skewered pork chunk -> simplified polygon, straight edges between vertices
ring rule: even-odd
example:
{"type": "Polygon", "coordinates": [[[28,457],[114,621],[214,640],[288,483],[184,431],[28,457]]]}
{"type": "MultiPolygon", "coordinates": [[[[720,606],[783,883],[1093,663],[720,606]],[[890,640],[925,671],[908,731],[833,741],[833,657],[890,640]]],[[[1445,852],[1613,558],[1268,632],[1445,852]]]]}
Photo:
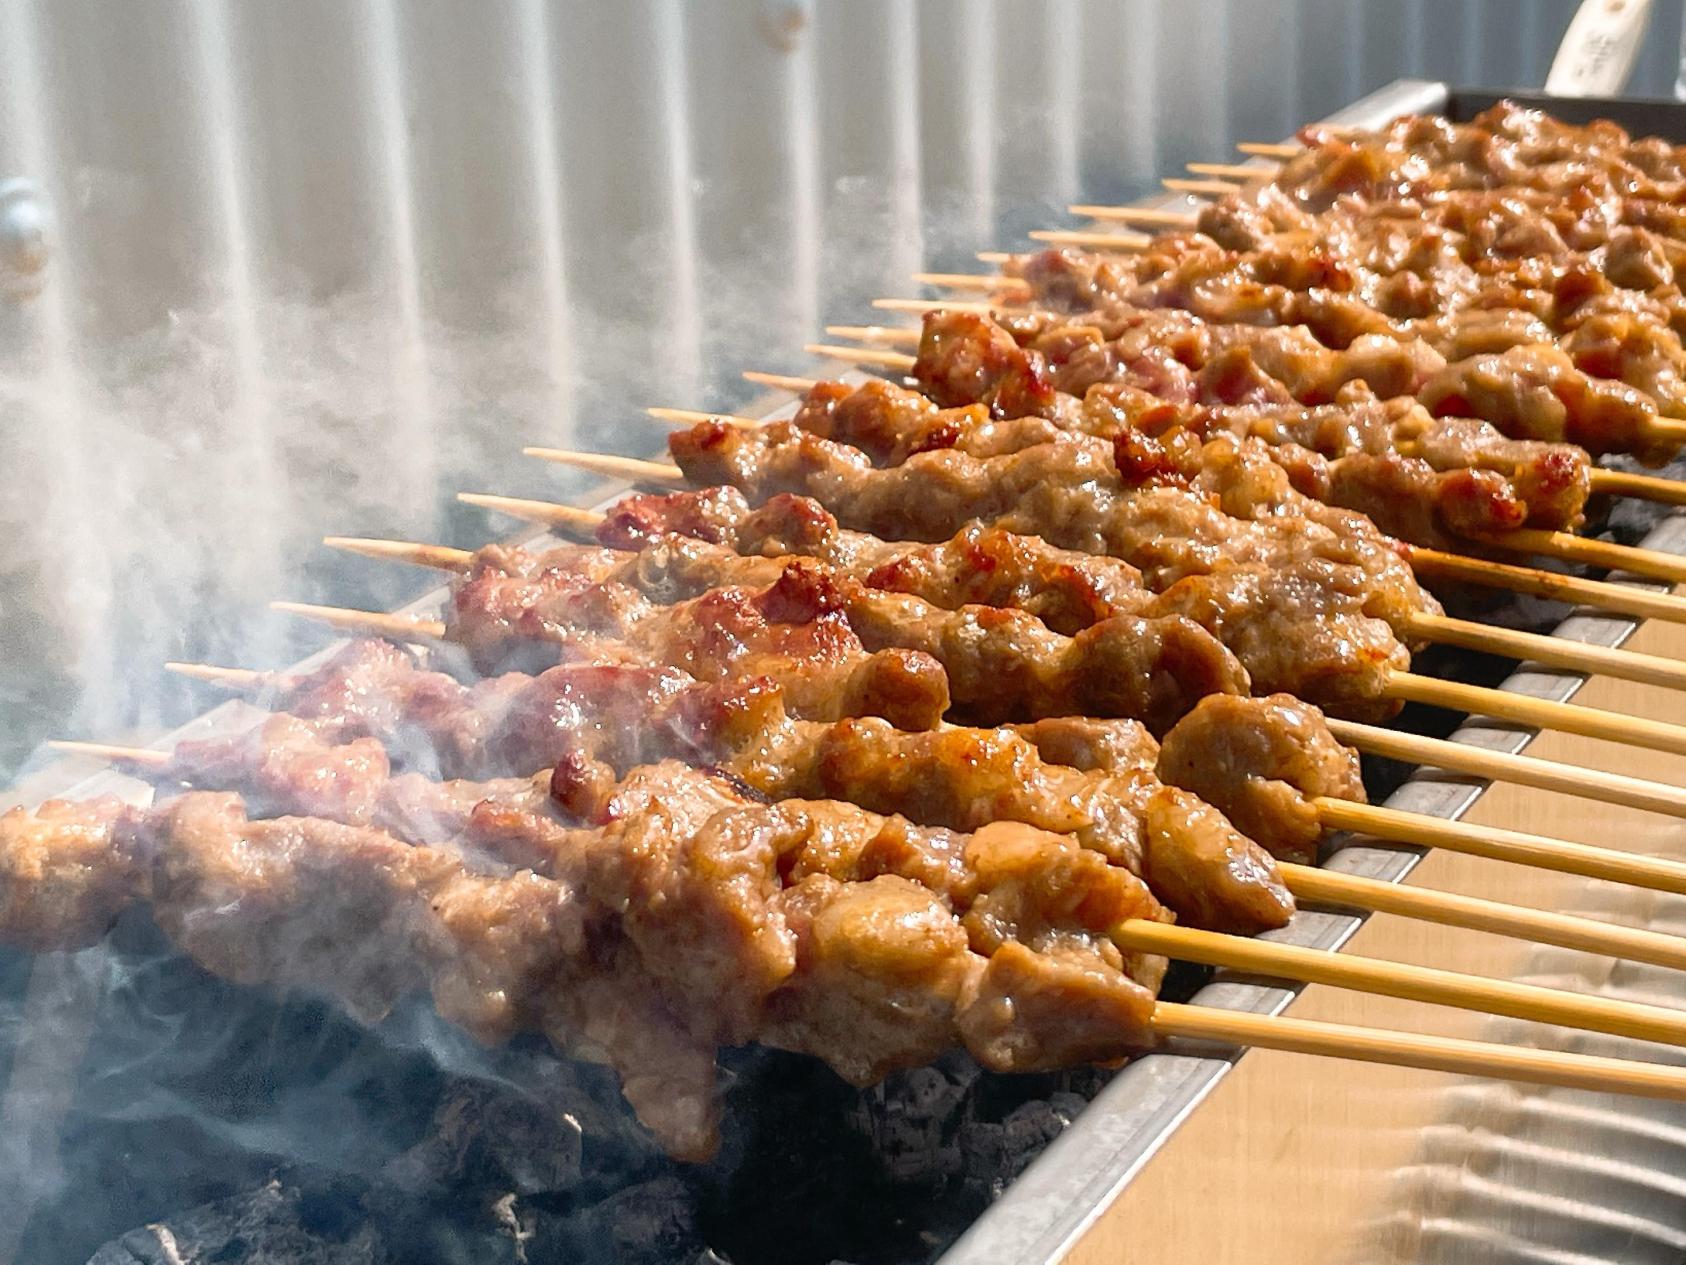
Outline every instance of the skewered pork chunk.
{"type": "Polygon", "coordinates": [[[1315,709],[1288,695],[1241,699],[1232,704],[1210,699],[1197,707],[1165,737],[1158,766],[1166,780],[1194,792],[1220,809],[1276,857],[1307,863],[1314,862],[1323,828],[1311,799],[1320,796],[1361,801],[1365,800],[1357,756],[1334,739],[1315,709]]]}
{"type": "Polygon", "coordinates": [[[128,903],[142,867],[138,859],[113,847],[114,831],[127,809],[121,800],[110,796],[84,802],[48,801],[32,814],[15,811],[0,815],[0,942],[34,952],[81,948],[99,938],[128,903]]]}

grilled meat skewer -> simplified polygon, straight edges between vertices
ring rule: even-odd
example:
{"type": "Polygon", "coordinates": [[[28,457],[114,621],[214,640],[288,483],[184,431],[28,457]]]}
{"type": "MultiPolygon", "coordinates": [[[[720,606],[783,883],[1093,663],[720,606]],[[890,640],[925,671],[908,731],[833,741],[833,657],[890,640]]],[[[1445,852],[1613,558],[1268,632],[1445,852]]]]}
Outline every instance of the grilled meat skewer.
{"type": "Polygon", "coordinates": [[[1534,1053],[1515,1060],[1502,1047],[1444,1046],[1395,1034],[1230,1019],[1195,1008],[1162,1005],[1125,973],[1126,945],[1162,940],[1269,971],[1296,971],[1340,985],[1680,1042],[1680,1023],[1667,1011],[1237,940],[1236,952],[1146,918],[1126,872],[1054,835],[1004,823],[961,837],[827,803],[756,805],[695,770],[657,765],[627,779],[597,830],[564,829],[539,811],[492,809],[475,819],[473,848],[413,848],[380,831],[300,817],[251,822],[237,796],[198,792],[148,811],[109,798],[0,815],[0,939],[49,949],[83,942],[128,904],[149,903],[159,924],[203,967],[245,984],[295,984],[336,995],[370,1018],[408,992],[427,988],[443,1014],[488,1040],[535,1028],[566,1049],[578,1043],[607,1057],[640,1119],[676,1158],[707,1159],[718,1143],[717,1047],[752,1040],[818,1056],[857,1085],[962,1046],[992,1071],[1034,1071],[1120,1057],[1151,1045],[1157,1034],[1190,1035],[1678,1098],[1686,1089],[1657,1068],[1534,1053]],[[460,860],[487,838],[550,857],[552,873],[478,874],[460,860]]]}
{"type": "MultiPolygon", "coordinates": [[[[799,427],[862,448],[879,464],[894,464],[915,452],[955,446],[977,455],[1001,455],[1070,433],[1087,434],[1116,443],[1142,435],[1149,441],[1135,454],[1125,445],[1118,449],[1144,476],[1172,476],[1198,483],[1203,447],[1193,442],[1229,438],[1284,468],[1293,491],[1319,504],[1364,513],[1383,531],[1429,548],[1493,551],[1488,540],[1520,528],[1567,531],[1579,523],[1590,486],[1590,464],[1567,445],[1532,445],[1491,436],[1503,448],[1472,446],[1464,433],[1443,431],[1427,414],[1374,400],[1315,409],[1256,406],[1206,408],[1166,401],[1133,384],[1128,371],[1116,382],[1094,383],[1081,399],[1058,393],[1029,417],[992,421],[978,404],[941,408],[923,396],[881,381],[854,388],[827,382],[810,391],[792,421],[799,427]],[[1405,442],[1436,455],[1447,470],[1401,449],[1405,442]],[[1180,461],[1156,447],[1175,428],[1180,461]]],[[[1003,330],[976,315],[940,312],[925,319],[940,354],[916,363],[921,380],[939,383],[944,400],[955,401],[963,389],[943,367],[963,358],[966,365],[990,364],[965,373],[966,388],[992,398],[1014,391],[1010,376],[1039,377],[1044,366],[1039,351],[1011,346],[1003,330]]],[[[1233,450],[1222,445],[1208,451],[1227,454],[1233,450]]],[[[1311,509],[1303,500],[1290,508],[1311,509]]]]}
{"type": "MultiPolygon", "coordinates": [[[[1595,292],[1606,294],[1605,286],[1645,294],[1670,293],[1665,318],[1672,327],[1679,308],[1672,302],[1679,267],[1686,262],[1686,242],[1647,226],[1623,222],[1622,210],[1570,198],[1548,205],[1504,189],[1436,192],[1432,197],[1397,197],[1372,201],[1343,197],[1321,212],[1305,211],[1288,192],[1269,185],[1203,205],[1187,227],[1160,233],[1142,247],[1143,253],[1218,250],[1245,254],[1297,250],[1304,258],[1322,257],[1337,271],[1350,267],[1390,280],[1411,275],[1432,282],[1439,268],[1460,264],[1478,276],[1512,281],[1525,289],[1550,290],[1570,276],[1595,292]]],[[[1377,296],[1385,307],[1395,296],[1377,296]]]]}
{"type": "Polygon", "coordinates": [[[923,829],[831,802],[755,805],[712,777],[673,764],[638,771],[617,790],[600,827],[568,829],[543,809],[488,805],[450,847],[413,847],[382,831],[307,818],[249,821],[237,796],[199,792],[144,811],[110,798],[0,816],[0,940],[41,950],[87,943],[127,905],[144,902],[178,946],[210,971],[240,983],[327,988],[363,1019],[375,1019],[408,991],[430,990],[442,1014],[488,1041],[536,1028],[565,1048],[581,1040],[605,1051],[641,1119],[677,1157],[705,1159],[717,1143],[716,1046],[754,1040],[816,1055],[859,1085],[961,1045],[995,1071],[1030,1071],[1118,1057],[1148,1044],[1153,994],[1123,971],[1128,958],[1107,935],[1121,921],[1158,914],[1139,880],[1058,836],[1008,824],[969,836],[923,829]],[[479,873],[462,859],[501,846],[548,857],[547,872],[479,873]]]}
{"type": "MultiPolygon", "coordinates": [[[[1681,402],[1678,376],[1684,357],[1678,341],[1686,315],[1673,260],[1686,261],[1686,244],[1668,242],[1641,228],[1618,228],[1593,255],[1572,252],[1531,209],[1499,197],[1477,226],[1480,243],[1527,251],[1544,233],[1548,254],[1469,262],[1456,249],[1457,230],[1425,227],[1419,216],[1438,211],[1450,221],[1449,208],[1412,203],[1359,208],[1349,216],[1300,217],[1308,226],[1253,244],[1226,246],[1200,232],[1163,234],[1129,256],[1071,248],[1007,257],[1002,268],[1017,298],[1077,311],[1178,309],[1219,324],[1307,325],[1324,345],[1342,349],[1364,334],[1402,341],[1421,339],[1447,360],[1517,346],[1555,344],[1579,358],[1584,328],[1617,317],[1639,323],[1629,336],[1651,356],[1653,366],[1584,360],[1588,372],[1625,379],[1642,390],[1663,392],[1654,403],[1671,411],[1681,402]]],[[[1235,199],[1201,215],[1225,239],[1257,237],[1283,199],[1262,193],[1252,200],[1235,199]]]]}
{"type": "MultiPolygon", "coordinates": [[[[1008,730],[948,728],[936,733],[910,734],[879,722],[825,724],[793,720],[772,681],[702,684],[675,670],[576,665],[550,669],[506,697],[509,712],[480,721],[472,740],[460,739],[458,725],[432,730],[442,750],[479,748],[481,767],[494,774],[517,774],[555,764],[552,794],[562,807],[588,819],[601,792],[633,768],[667,758],[725,771],[741,785],[768,798],[835,798],[935,826],[973,830],[1001,818],[1073,835],[1082,845],[1139,874],[1186,923],[1248,933],[1283,924],[1293,906],[1267,855],[1207,805],[1156,777],[1157,743],[1135,722],[1064,719],[1008,730]],[[1038,749],[1045,742],[1087,761],[1083,770],[1043,759],[1038,749]]],[[[485,782],[436,782],[391,773],[391,759],[416,755],[414,741],[387,749],[370,737],[358,737],[357,719],[321,713],[311,700],[354,693],[366,715],[384,693],[400,708],[426,676],[398,651],[373,642],[355,643],[307,681],[284,683],[274,701],[297,707],[233,738],[178,743],[169,760],[141,771],[151,779],[242,791],[261,806],[383,827],[422,842],[457,832],[485,782]]],[[[1295,720],[1279,709],[1253,718],[1261,731],[1293,725],[1306,794],[1363,799],[1356,760],[1309,714],[1295,720]]],[[[1260,790],[1240,771],[1204,779],[1271,831],[1270,846],[1304,859],[1314,852],[1322,827],[1305,811],[1258,811],[1260,790]]]]}
{"type": "Polygon", "coordinates": [[[1347,138],[1313,126],[1302,133],[1307,150],[1284,163],[1273,183],[1306,208],[1318,211],[1340,196],[1384,197],[1393,194],[1421,195],[1463,189],[1502,189],[1534,192],[1556,202],[1576,194],[1608,204],[1643,202],[1673,208],[1686,199],[1678,148],[1650,138],[1635,141],[1608,121],[1574,129],[1538,112],[1503,102],[1465,125],[1432,116],[1405,116],[1375,132],[1347,138]]]}
{"type": "MultiPolygon", "coordinates": [[[[949,687],[942,665],[927,655],[898,648],[869,652],[853,631],[833,592],[821,585],[774,581],[755,588],[729,583],[692,586],[688,599],[676,602],[670,592],[659,605],[631,582],[645,577],[625,574],[625,558],[605,549],[571,551],[566,571],[554,567],[541,588],[516,582],[482,586],[453,609],[454,618],[436,632],[463,645],[481,671],[541,668],[565,661],[677,667],[704,680],[729,680],[764,674],[780,682],[793,713],[806,719],[833,720],[848,715],[881,715],[905,729],[927,729],[938,723],[950,706],[949,687]]],[[[490,696],[499,687],[492,681],[478,688],[490,696]]]]}
{"type": "Polygon", "coordinates": [[[702,424],[669,440],[679,465],[695,484],[736,484],[754,504],[788,492],[815,496],[847,527],[902,538],[942,540],[973,520],[1044,539],[1061,548],[1125,558],[1160,595],[1159,610],[1181,612],[1218,635],[1246,667],[1257,693],[1285,692],[1371,715],[1391,715],[1392,706],[1380,700],[1388,673],[1407,669],[1411,655],[1393,627],[1408,628],[1414,613],[1435,610],[1396,551],[1367,530],[1344,534],[1280,514],[1253,519],[1234,518],[1186,489],[1166,485],[1144,488],[1127,485],[1101,441],[1046,443],[998,457],[978,458],[955,449],[918,453],[900,466],[878,469],[858,451],[780,423],[752,433],[723,424],[702,424]]]}
{"type": "Polygon", "coordinates": [[[791,692],[794,713],[809,719],[834,720],[839,712],[882,715],[903,728],[931,728],[931,704],[950,693],[958,713],[984,722],[1091,713],[1140,719],[1161,733],[1207,692],[1246,692],[1249,678],[1238,660],[1209,631],[1177,612],[1111,615],[1066,638],[1024,610],[973,605],[944,609],[910,595],[874,589],[811,559],[786,559],[773,582],[755,591],[732,582],[767,566],[705,542],[678,537],[609,562],[611,551],[563,548],[536,560],[518,552],[486,551],[457,583],[446,621],[426,631],[467,647],[476,667],[485,672],[588,660],[678,667],[710,681],[761,672],[791,692]],[[824,693],[825,682],[842,672],[850,682],[870,681],[875,689],[838,700],[824,693]],[[761,627],[772,627],[774,654],[750,655],[761,627]],[[801,662],[822,655],[832,676],[808,674],[801,662]],[[887,654],[893,671],[866,673],[887,654]],[[735,619],[744,610],[755,612],[756,623],[735,619]]]}
{"type": "MultiPolygon", "coordinates": [[[[1039,432],[1030,417],[1054,422],[1057,430],[1116,430],[1128,423],[1120,399],[1140,397],[1133,371],[1121,368],[1113,385],[1093,385],[1082,400],[1052,389],[1046,378],[1046,361],[1034,350],[1014,349],[1006,332],[976,313],[931,313],[920,357],[849,347],[815,346],[824,355],[919,374],[926,390],[939,400],[983,397],[1006,422],[973,436],[938,438],[930,446],[963,445],[975,454],[999,455],[1030,443],[1039,432]]],[[[1676,582],[1686,579],[1686,563],[1660,552],[1517,526],[1527,509],[1514,498],[1515,487],[1495,471],[1454,479],[1438,475],[1426,464],[1393,453],[1384,457],[1347,459],[1338,470],[1344,495],[1385,506],[1403,490],[1415,503],[1399,507],[1392,515],[1415,532],[1427,532],[1439,514],[1465,532],[1484,519],[1496,529],[1482,537],[1483,545],[1626,570],[1676,582]],[[1449,515],[1435,504],[1449,496],[1449,515]]],[[[1324,496],[1322,462],[1290,445],[1270,444],[1251,434],[1238,437],[1238,446],[1214,446],[1210,452],[1237,452],[1293,470],[1324,496]]],[[[1276,496],[1287,507],[1310,518],[1339,521],[1342,530],[1371,530],[1373,525],[1286,486],[1276,496]]],[[[1164,472],[1135,458],[1128,447],[1119,446],[1116,453],[1120,471],[1151,479],[1164,472]]],[[[1257,514],[1261,497],[1254,491],[1240,497],[1230,512],[1257,514]]],[[[1646,479],[1645,491],[1668,490],[1667,502],[1682,499],[1668,480],[1646,479]]],[[[1542,480],[1530,489],[1550,497],[1554,485],[1542,480]]],[[[1234,465],[1234,457],[1216,460],[1219,470],[1234,465]]],[[[1233,470],[1217,486],[1234,485],[1233,470]]]]}
{"type": "Polygon", "coordinates": [[[1146,388],[1173,398],[1218,403],[1322,404],[1340,399],[1342,390],[1361,380],[1380,398],[1415,398],[1434,414],[1484,420],[1511,438],[1578,445],[1592,453],[1629,452],[1651,463],[1663,462],[1686,441],[1686,423],[1663,414],[1659,400],[1686,410],[1679,346],[1663,347],[1627,313],[1591,315],[1562,347],[1542,345],[1528,333],[1526,318],[1485,316],[1453,361],[1423,343],[1354,325],[1338,335],[1330,323],[1342,306],[1328,295],[1283,292],[1291,310],[1247,320],[1241,313],[1202,313],[1134,305],[1110,295],[1105,260],[1090,266],[1069,253],[1044,252],[1022,265],[1053,312],[1008,318],[1064,368],[1049,383],[1079,392],[1103,374],[1129,372],[1146,388]],[[1306,322],[1322,331],[1322,342],[1306,322]]]}
{"type": "MultiPolygon", "coordinates": [[[[781,556],[822,559],[870,587],[911,594],[949,611],[974,602],[1028,611],[1059,632],[1073,634],[1108,616],[1132,612],[1150,616],[1158,599],[1139,584],[1139,573],[1113,559],[1053,548],[1040,540],[974,524],[940,546],[884,541],[839,529],[833,517],[809,498],[785,494],[752,511],[735,488],[710,488],[687,492],[628,495],[604,514],[541,501],[463,493],[464,502],[548,525],[572,536],[595,536],[605,545],[642,553],[653,544],[660,559],[692,548],[660,537],[676,533],[756,551],[751,559],[723,560],[715,579],[772,576],[781,556]],[[759,522],[756,531],[738,532],[739,519],[759,522]],[[875,542],[876,549],[857,550],[858,540],[875,542]]],[[[1686,689],[1686,667],[1677,660],[1427,614],[1411,617],[1414,638],[1672,689],[1686,689]]],[[[479,552],[395,541],[327,536],[325,544],[377,559],[464,573],[489,559],[495,569],[527,577],[542,574],[552,553],[490,546],[479,552]]],[[[1448,555],[1428,555],[1472,570],[1473,582],[1504,583],[1513,575],[1575,585],[1575,599],[1641,615],[1678,619],[1685,613],[1646,591],[1480,563],[1448,555]]],[[[632,563],[655,595],[676,595],[654,581],[670,564],[662,560],[649,569],[632,563]]],[[[358,621],[349,630],[406,637],[406,628],[377,629],[358,621]]]]}

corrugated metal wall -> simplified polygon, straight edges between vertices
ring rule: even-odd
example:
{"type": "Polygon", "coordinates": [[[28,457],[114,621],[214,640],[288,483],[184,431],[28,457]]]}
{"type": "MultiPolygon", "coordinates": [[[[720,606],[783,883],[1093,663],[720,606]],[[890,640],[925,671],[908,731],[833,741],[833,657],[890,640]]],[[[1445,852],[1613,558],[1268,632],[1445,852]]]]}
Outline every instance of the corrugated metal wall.
{"type": "MultiPolygon", "coordinates": [[[[491,525],[450,507],[458,488],[563,494],[565,480],[516,456],[521,443],[577,441],[638,452],[656,441],[637,413],[647,402],[730,404],[739,368],[798,368],[794,350],[822,319],[858,319],[872,294],[906,292],[905,274],[923,260],[963,267],[970,251],[1056,219],[1067,201],[1125,199],[1192,158],[1222,158],[1236,138],[1275,138],[1402,73],[1505,86],[1539,84],[1573,0],[1350,2],[1346,0],[730,0],[464,4],[453,0],[0,0],[0,176],[29,180],[35,197],[0,204],[0,259],[28,274],[26,217],[40,207],[50,216],[45,273],[12,276],[0,323],[0,775],[49,732],[103,732],[162,722],[191,704],[154,669],[165,656],[277,663],[311,640],[261,608],[274,595],[387,604],[423,583],[316,550],[323,530],[477,542],[491,525]]],[[[1666,94],[1674,79],[1680,11],[1664,0],[1633,89],[1666,94]]]]}

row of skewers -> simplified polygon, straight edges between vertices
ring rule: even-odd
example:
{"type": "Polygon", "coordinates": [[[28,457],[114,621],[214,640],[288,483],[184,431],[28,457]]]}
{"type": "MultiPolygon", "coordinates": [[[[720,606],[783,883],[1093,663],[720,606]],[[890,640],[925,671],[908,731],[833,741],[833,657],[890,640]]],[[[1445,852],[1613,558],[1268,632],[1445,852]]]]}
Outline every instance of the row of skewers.
{"type": "Polygon", "coordinates": [[[779,422],[666,410],[674,465],[552,450],[537,455],[652,485],[601,513],[484,495],[464,498],[590,542],[477,550],[335,537],[338,546],[451,573],[443,619],[288,606],[360,636],[313,672],[277,675],[177,664],[268,709],[249,732],[160,752],[76,744],[177,795],[142,809],[111,798],[0,817],[0,940],[44,951],[86,943],[137,902],[206,969],[243,982],[325,988],[366,1018],[425,988],[445,1015],[488,1040],[531,1029],[616,1067],[638,1116],[676,1156],[704,1157],[718,1134],[717,1047],[754,1040],[813,1054],[859,1084],[959,1045],[1001,1072],[1115,1059],[1175,1035],[1686,1098],[1686,1077],[1673,1069],[1176,1006],[1154,998],[1168,956],[1682,1044],[1686,1017],[1671,1011],[1257,941],[1304,901],[1391,912],[1683,967],[1686,951],[1671,937],[1342,875],[1310,866],[1329,831],[1351,830],[1670,891],[1686,891],[1686,865],[1365,805],[1355,748],[1686,817],[1686,792],[1378,728],[1407,700],[1686,753],[1686,728],[1417,675],[1412,652],[1433,640],[1681,689],[1677,662],[1449,619],[1419,581],[1455,579],[1679,621],[1686,603],[1671,594],[1498,562],[1519,551],[1686,579],[1680,560],[1573,536],[1594,493],[1680,500],[1676,483],[1598,468],[1587,448],[1657,460],[1686,439],[1670,382],[1679,340],[1639,304],[1619,339],[1599,303],[1639,265],[1537,261],[1497,282],[1449,246],[1385,275],[1367,214],[1354,209],[1351,260],[1170,236],[1145,243],[1132,263],[1067,251],[1015,261],[987,283],[1007,304],[944,304],[915,331],[857,331],[917,351],[840,350],[906,381],[798,382],[800,406],[779,422]],[[1485,320],[1518,340],[1475,366],[1448,353],[1498,338],[1463,313],[1519,313],[1485,320]]]}

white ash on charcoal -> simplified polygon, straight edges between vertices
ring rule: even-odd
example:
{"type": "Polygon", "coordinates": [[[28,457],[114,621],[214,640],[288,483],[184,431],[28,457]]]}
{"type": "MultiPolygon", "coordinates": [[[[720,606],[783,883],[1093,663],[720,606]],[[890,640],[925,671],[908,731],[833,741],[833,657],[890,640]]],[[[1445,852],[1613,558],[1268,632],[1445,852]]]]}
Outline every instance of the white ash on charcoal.
{"type": "Polygon", "coordinates": [[[434,1117],[434,1132],[381,1169],[381,1182],[410,1193],[438,1195],[455,1189],[502,1190],[519,1195],[570,1190],[582,1184],[583,1130],[580,1119],[563,1105],[564,1094],[547,1100],[503,1086],[469,1083],[451,1087],[434,1117]]]}
{"type": "Polygon", "coordinates": [[[708,1250],[700,1224],[700,1217],[691,1183],[672,1172],[623,1189],[572,1217],[542,1222],[529,1247],[529,1260],[555,1262],[598,1260],[654,1265],[695,1260],[708,1250]]]}
{"type": "Polygon", "coordinates": [[[942,1060],[937,1064],[904,1072],[864,1092],[850,1122],[869,1142],[891,1180],[924,1185],[942,1185],[960,1176],[964,1160],[955,1139],[967,1099],[982,1071],[969,1058],[955,1057],[942,1060]]]}
{"type": "Polygon", "coordinates": [[[965,1176],[968,1185],[992,1198],[999,1197],[1028,1164],[1072,1122],[1086,1104],[1087,1099],[1076,1093],[1056,1093],[1045,1099],[1034,1099],[1017,1107],[999,1122],[975,1121],[962,1133],[965,1176]]]}
{"type": "Polygon", "coordinates": [[[389,1259],[376,1232],[363,1225],[342,1236],[313,1229],[307,1201],[298,1189],[287,1189],[278,1181],[271,1181],[257,1189],[195,1208],[163,1221],[137,1228],[102,1246],[91,1257],[87,1265],[202,1265],[237,1261],[245,1265],[386,1265],[389,1259]]]}

